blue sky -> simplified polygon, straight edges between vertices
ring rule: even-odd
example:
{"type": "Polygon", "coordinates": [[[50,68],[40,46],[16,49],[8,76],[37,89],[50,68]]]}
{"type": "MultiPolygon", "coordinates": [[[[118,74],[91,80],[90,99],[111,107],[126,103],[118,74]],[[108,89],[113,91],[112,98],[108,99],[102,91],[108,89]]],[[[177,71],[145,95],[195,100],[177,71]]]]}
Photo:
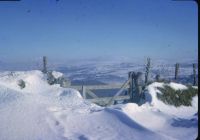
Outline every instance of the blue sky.
{"type": "Polygon", "coordinates": [[[198,26],[197,3],[190,1],[153,0],[77,0],[22,0],[19,2],[0,2],[0,60],[5,61],[25,61],[37,59],[44,55],[55,60],[78,59],[91,59],[97,57],[105,58],[108,57],[119,57],[138,58],[151,57],[157,59],[165,59],[169,58],[175,60],[179,60],[188,58],[195,59],[198,57],[198,26]]]}

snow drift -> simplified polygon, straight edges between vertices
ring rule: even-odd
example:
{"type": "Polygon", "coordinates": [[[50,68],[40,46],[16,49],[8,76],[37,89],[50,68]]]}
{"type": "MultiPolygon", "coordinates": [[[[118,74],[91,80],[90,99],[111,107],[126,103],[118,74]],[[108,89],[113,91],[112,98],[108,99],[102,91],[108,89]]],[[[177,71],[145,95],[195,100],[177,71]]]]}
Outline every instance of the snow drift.
{"type": "MultiPolygon", "coordinates": [[[[27,71],[25,72],[4,72],[0,73],[0,137],[1,140],[52,140],[98,140],[102,139],[107,140],[129,140],[150,139],[154,140],[167,139],[194,139],[197,135],[197,123],[198,119],[196,114],[198,109],[197,104],[197,95],[193,100],[192,106],[188,107],[182,106],[178,108],[164,104],[161,100],[160,102],[155,95],[157,86],[162,86],[162,83],[154,83],[148,87],[148,93],[150,100],[141,106],[133,103],[130,103],[122,105],[115,105],[107,108],[101,107],[89,102],[85,101],[77,90],[61,87],[57,84],[53,85],[48,84],[46,75],[39,71],[27,71]],[[18,84],[19,79],[25,81],[25,86],[22,90],[18,84]]],[[[52,72],[57,78],[63,74],[57,72],[52,72]]],[[[185,87],[180,85],[174,87],[179,88],[185,87]]]]}

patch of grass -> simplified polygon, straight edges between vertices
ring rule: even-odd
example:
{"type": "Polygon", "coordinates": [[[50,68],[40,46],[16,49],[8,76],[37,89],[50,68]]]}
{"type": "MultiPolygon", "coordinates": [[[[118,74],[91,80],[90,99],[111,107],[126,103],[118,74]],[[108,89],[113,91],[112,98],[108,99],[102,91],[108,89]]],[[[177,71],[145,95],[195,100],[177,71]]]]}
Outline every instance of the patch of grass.
{"type": "Polygon", "coordinates": [[[157,93],[157,95],[158,99],[162,100],[164,103],[176,106],[177,107],[182,105],[187,106],[191,106],[192,97],[196,96],[198,93],[198,89],[193,88],[192,86],[188,86],[188,89],[182,90],[175,90],[169,86],[167,85],[165,85],[164,88],[158,87],[158,91],[159,89],[162,93],[163,94],[157,93]]]}

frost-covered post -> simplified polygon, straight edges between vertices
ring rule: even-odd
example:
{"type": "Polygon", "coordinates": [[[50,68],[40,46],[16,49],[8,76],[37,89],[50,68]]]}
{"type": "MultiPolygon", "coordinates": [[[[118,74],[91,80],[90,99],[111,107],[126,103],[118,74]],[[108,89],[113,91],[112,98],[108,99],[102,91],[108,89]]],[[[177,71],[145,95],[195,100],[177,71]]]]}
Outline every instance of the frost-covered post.
{"type": "Polygon", "coordinates": [[[193,86],[197,85],[196,84],[196,66],[197,65],[193,64],[193,86]]]}
{"type": "Polygon", "coordinates": [[[175,79],[176,81],[178,77],[179,67],[179,63],[176,63],[175,66],[175,79]]]}
{"type": "Polygon", "coordinates": [[[133,72],[132,75],[132,77],[134,81],[134,89],[135,87],[134,94],[132,100],[133,102],[138,103],[140,101],[140,97],[142,92],[142,86],[140,82],[141,82],[141,78],[142,74],[141,72],[136,72],[138,73],[133,72]]]}
{"type": "Polygon", "coordinates": [[[46,56],[43,56],[43,70],[42,71],[43,73],[47,73],[47,60],[46,56]]]}
{"type": "Polygon", "coordinates": [[[128,74],[128,78],[130,81],[129,82],[129,86],[128,93],[130,97],[131,101],[133,97],[133,80],[132,73],[134,72],[129,72],[128,74]]]}
{"type": "Polygon", "coordinates": [[[151,59],[149,58],[147,58],[147,61],[145,75],[145,85],[147,85],[149,78],[149,73],[151,64],[149,63],[151,63],[151,59]]]}
{"type": "Polygon", "coordinates": [[[85,86],[82,85],[82,95],[85,100],[86,98],[86,91],[85,86]]]}

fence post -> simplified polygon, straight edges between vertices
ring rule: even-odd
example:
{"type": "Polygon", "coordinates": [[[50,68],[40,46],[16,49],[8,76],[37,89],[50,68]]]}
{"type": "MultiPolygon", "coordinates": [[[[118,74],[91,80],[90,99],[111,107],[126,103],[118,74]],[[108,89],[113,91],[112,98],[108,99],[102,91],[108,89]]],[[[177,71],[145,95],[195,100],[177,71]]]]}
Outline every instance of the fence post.
{"type": "Polygon", "coordinates": [[[42,71],[43,73],[47,73],[47,60],[46,56],[43,56],[43,70],[42,71]]]}
{"type": "Polygon", "coordinates": [[[147,85],[149,79],[149,75],[150,67],[151,59],[149,58],[147,58],[147,61],[145,75],[145,85],[147,85]]]}
{"type": "Polygon", "coordinates": [[[176,63],[175,66],[175,80],[177,80],[179,71],[179,63],[176,63]]]}
{"type": "Polygon", "coordinates": [[[139,82],[141,79],[141,77],[142,73],[140,72],[134,73],[133,71],[132,77],[134,81],[134,86],[135,90],[134,91],[135,93],[133,97],[132,101],[136,103],[139,103],[141,94],[142,92],[142,87],[139,82]]]}
{"type": "Polygon", "coordinates": [[[160,82],[160,75],[158,73],[155,78],[156,80],[156,82],[160,82]]]}
{"type": "Polygon", "coordinates": [[[82,85],[82,95],[85,100],[86,98],[86,90],[85,86],[82,85]]]}
{"type": "Polygon", "coordinates": [[[130,97],[131,100],[132,98],[132,72],[129,72],[128,74],[128,78],[130,81],[129,82],[129,86],[128,93],[130,97]]]}
{"type": "Polygon", "coordinates": [[[196,66],[197,65],[193,64],[193,86],[197,85],[196,84],[196,66]]]}
{"type": "Polygon", "coordinates": [[[136,90],[138,94],[138,98],[140,98],[142,91],[142,87],[141,80],[142,72],[137,72],[137,85],[136,90]]]}

